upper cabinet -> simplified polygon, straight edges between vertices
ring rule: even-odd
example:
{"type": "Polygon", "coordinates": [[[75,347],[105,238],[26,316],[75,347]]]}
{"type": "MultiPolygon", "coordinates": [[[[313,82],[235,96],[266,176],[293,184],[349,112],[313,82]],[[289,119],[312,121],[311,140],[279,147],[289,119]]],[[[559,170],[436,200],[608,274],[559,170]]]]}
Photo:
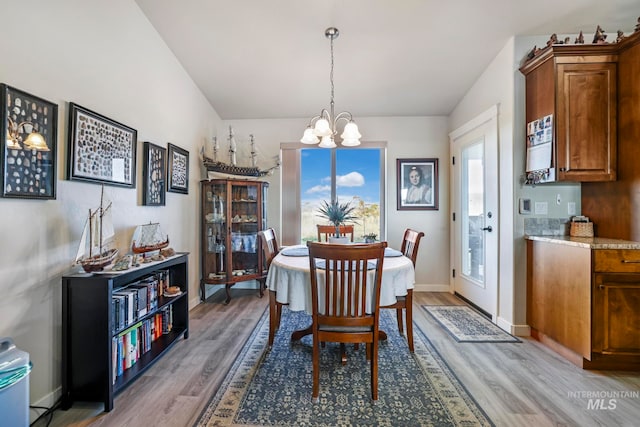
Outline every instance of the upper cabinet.
{"type": "Polygon", "coordinates": [[[526,123],[550,116],[553,118],[551,149],[547,153],[550,157],[550,168],[538,175],[538,182],[559,181],[616,181],[617,139],[617,63],[618,57],[616,44],[596,45],[553,45],[542,50],[519,69],[526,77],[526,123]]]}

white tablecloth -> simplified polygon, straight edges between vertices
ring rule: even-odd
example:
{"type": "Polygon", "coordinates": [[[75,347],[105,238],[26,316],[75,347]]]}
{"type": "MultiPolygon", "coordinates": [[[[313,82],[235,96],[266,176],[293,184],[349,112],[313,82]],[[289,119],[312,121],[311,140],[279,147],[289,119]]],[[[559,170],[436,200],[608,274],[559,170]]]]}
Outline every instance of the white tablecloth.
{"type": "MultiPolygon", "coordinates": [[[[289,309],[293,311],[305,311],[310,314],[312,313],[311,298],[311,285],[309,261],[308,256],[286,256],[280,253],[272,260],[267,277],[267,286],[269,290],[276,291],[276,298],[279,303],[289,304],[289,309]]],[[[407,289],[414,289],[415,273],[413,265],[410,259],[404,256],[398,257],[384,257],[380,302],[380,306],[393,305],[397,300],[396,296],[407,296],[407,289]]]]}

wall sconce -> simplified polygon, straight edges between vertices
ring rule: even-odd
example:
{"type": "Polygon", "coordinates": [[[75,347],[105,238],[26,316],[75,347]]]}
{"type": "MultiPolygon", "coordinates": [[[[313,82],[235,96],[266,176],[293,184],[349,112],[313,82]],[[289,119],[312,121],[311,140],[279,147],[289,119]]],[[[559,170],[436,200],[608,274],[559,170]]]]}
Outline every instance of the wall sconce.
{"type": "Polygon", "coordinates": [[[35,131],[35,124],[27,121],[17,124],[10,118],[8,118],[8,123],[6,139],[8,149],[34,149],[38,151],[50,151],[43,136],[39,133],[35,131]],[[22,134],[28,134],[28,136],[23,140],[22,134]],[[20,141],[23,143],[24,147],[20,145],[20,141]]]}

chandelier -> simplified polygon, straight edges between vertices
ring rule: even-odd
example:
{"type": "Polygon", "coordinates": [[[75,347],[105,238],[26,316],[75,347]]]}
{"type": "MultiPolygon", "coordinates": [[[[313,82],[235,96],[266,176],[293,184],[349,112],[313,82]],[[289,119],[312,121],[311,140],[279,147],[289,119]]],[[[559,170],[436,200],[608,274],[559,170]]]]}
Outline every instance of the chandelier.
{"type": "Polygon", "coordinates": [[[331,62],[330,81],[331,87],[330,110],[322,109],[319,115],[312,118],[309,123],[300,141],[305,144],[315,144],[320,143],[318,147],[327,148],[336,148],[335,138],[337,134],[337,127],[338,121],[343,120],[346,122],[343,132],[340,136],[343,146],[359,146],[361,135],[356,124],[353,120],[351,113],[347,111],[341,112],[335,116],[334,111],[334,90],[333,73],[334,63],[333,40],[339,36],[339,29],[332,27],[325,30],[325,36],[330,39],[331,53],[331,62]]]}

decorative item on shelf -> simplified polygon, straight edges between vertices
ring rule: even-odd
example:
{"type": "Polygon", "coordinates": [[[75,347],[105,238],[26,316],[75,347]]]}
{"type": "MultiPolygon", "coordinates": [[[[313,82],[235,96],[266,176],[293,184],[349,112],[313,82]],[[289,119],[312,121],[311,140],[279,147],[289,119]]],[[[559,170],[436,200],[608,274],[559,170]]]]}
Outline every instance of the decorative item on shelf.
{"type": "Polygon", "coordinates": [[[102,185],[100,206],[94,210],[89,209],[89,213],[83,231],[76,257],[76,263],[81,265],[85,272],[101,271],[114,262],[118,254],[118,250],[114,247],[115,243],[115,233],[112,218],[112,203],[107,198],[104,193],[104,187],[102,185]]]}
{"type": "Polygon", "coordinates": [[[591,43],[596,44],[607,44],[606,39],[607,35],[604,32],[600,25],[598,25],[595,32],[593,42],[591,43]]]}
{"type": "Polygon", "coordinates": [[[622,41],[625,37],[623,32],[622,30],[618,30],[617,33],[616,43],[618,43],[622,41]]]}
{"type": "Polygon", "coordinates": [[[581,30],[578,36],[575,40],[574,43],[577,44],[584,44],[584,36],[582,31],[581,30]]]}
{"type": "Polygon", "coordinates": [[[340,232],[340,226],[344,225],[348,222],[358,223],[355,221],[359,218],[353,214],[356,208],[351,206],[349,202],[343,203],[341,204],[337,199],[330,202],[322,201],[320,208],[318,208],[319,216],[328,220],[331,224],[335,226],[335,236],[339,238],[340,232]]]}
{"type": "Polygon", "coordinates": [[[159,223],[150,223],[148,224],[140,225],[136,227],[132,239],[132,252],[136,254],[143,254],[154,251],[158,251],[168,247],[169,243],[169,237],[162,229],[159,223]]]}
{"type": "Polygon", "coordinates": [[[365,243],[375,243],[377,238],[377,234],[375,233],[369,233],[362,236],[364,239],[365,243]]]}
{"type": "Polygon", "coordinates": [[[331,89],[330,106],[330,110],[322,109],[319,115],[312,118],[309,123],[300,141],[305,144],[319,144],[319,147],[326,148],[332,148],[336,147],[335,138],[338,132],[337,125],[340,120],[346,121],[343,132],[340,136],[343,146],[359,146],[361,135],[351,113],[347,111],[343,111],[336,115],[334,111],[334,88],[333,73],[334,63],[333,42],[339,35],[339,30],[333,26],[325,30],[325,36],[330,39],[331,57],[330,80],[331,89]]]}
{"type": "Polygon", "coordinates": [[[636,26],[635,27],[634,32],[636,32],[640,31],[640,17],[638,17],[636,26]]]}
{"type": "Polygon", "coordinates": [[[583,216],[581,215],[572,217],[570,227],[570,236],[575,237],[594,237],[593,223],[589,221],[589,217],[583,216]]]}
{"type": "Polygon", "coordinates": [[[201,152],[204,167],[207,171],[208,178],[233,178],[242,177],[246,179],[256,179],[273,174],[273,171],[279,168],[280,164],[279,156],[276,156],[274,165],[266,169],[260,169],[257,159],[258,153],[255,146],[254,136],[250,134],[250,150],[251,166],[241,166],[237,165],[237,158],[236,154],[237,148],[233,129],[230,125],[228,138],[229,144],[229,164],[218,160],[219,145],[216,137],[213,138],[214,148],[213,146],[214,158],[212,159],[206,156],[203,148],[201,152]]]}

